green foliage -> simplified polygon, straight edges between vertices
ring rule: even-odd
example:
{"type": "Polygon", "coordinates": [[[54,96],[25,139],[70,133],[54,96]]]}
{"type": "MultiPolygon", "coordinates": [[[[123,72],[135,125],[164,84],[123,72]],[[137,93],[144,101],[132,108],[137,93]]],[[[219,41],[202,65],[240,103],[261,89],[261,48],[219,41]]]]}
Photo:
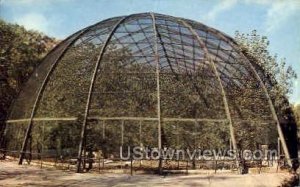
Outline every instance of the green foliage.
{"type": "Polygon", "coordinates": [[[260,36],[255,29],[249,34],[241,34],[240,32],[236,31],[235,39],[241,47],[243,52],[247,58],[251,61],[255,63],[261,68],[261,73],[260,75],[263,81],[264,80],[266,84],[270,94],[278,113],[280,113],[289,107],[289,104],[285,101],[292,92],[292,88],[293,82],[297,77],[296,73],[291,66],[286,66],[286,59],[278,59],[277,55],[271,55],[268,49],[269,42],[266,36],[260,36]]]}
{"type": "Polygon", "coordinates": [[[16,95],[20,89],[21,85],[25,82],[34,69],[39,63],[44,55],[57,43],[54,39],[37,32],[24,30],[26,29],[21,26],[7,23],[0,19],[0,42],[1,46],[0,51],[0,83],[1,87],[0,94],[0,120],[5,119],[8,108],[12,100],[16,95]]]}
{"type": "Polygon", "coordinates": [[[49,37],[37,32],[33,31],[27,31],[24,27],[14,24],[10,24],[0,19],[0,87],[0,147],[4,143],[2,134],[4,131],[4,121],[7,117],[9,108],[12,101],[16,96],[19,91],[22,85],[28,78],[31,74],[36,66],[40,63],[42,58],[57,42],[55,39],[49,37]]]}

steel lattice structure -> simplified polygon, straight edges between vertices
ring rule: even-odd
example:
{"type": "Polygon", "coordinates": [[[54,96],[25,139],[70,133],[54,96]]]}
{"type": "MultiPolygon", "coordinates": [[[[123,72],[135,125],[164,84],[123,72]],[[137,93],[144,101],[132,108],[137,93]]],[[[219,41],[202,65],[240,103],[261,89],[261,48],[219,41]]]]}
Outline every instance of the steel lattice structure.
{"type": "Polygon", "coordinates": [[[289,159],[289,154],[280,125],[267,89],[262,80],[263,76],[254,64],[243,55],[237,44],[232,38],[221,32],[195,21],[153,13],[143,13],[126,16],[110,18],[83,29],[64,40],[49,53],[35,71],[20,93],[13,105],[7,125],[7,136],[11,137],[8,145],[10,149],[21,150],[19,163],[21,164],[28,151],[37,152],[54,149],[59,149],[53,145],[60,144],[59,150],[75,150],[78,156],[78,172],[81,167],[80,163],[86,149],[100,150],[105,153],[103,157],[116,156],[116,147],[128,145],[140,145],[156,147],[160,149],[166,146],[178,147],[226,148],[232,146],[233,149],[251,149],[259,144],[276,145],[278,136],[282,143],[285,156],[289,159]],[[75,142],[73,145],[64,145],[64,141],[75,142]],[[58,130],[53,133],[53,129],[61,129],[62,135],[58,130]],[[70,137],[65,134],[70,132],[74,133],[70,137]],[[74,141],[71,137],[77,137],[74,141]]]}

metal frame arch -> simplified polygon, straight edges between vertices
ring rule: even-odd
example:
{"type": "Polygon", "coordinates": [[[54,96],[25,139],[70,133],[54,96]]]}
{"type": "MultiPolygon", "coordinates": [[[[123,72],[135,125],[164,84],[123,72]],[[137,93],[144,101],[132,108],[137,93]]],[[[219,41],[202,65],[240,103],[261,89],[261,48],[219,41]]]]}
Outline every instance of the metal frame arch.
{"type": "MultiPolygon", "coordinates": [[[[29,110],[30,113],[30,118],[26,121],[25,128],[27,128],[20,155],[21,165],[26,153],[30,139],[30,137],[35,134],[32,131],[35,126],[35,117],[38,113],[43,96],[51,80],[52,74],[55,73],[57,65],[59,66],[63,57],[67,54],[75,43],[81,40],[82,35],[86,35],[93,31],[94,31],[101,27],[101,22],[107,21],[104,20],[91,26],[85,28],[77,32],[66,39],[50,51],[50,53],[54,51],[59,47],[59,53],[50,62],[48,66],[49,68],[41,79],[43,82],[37,86],[38,93],[33,99],[34,103],[30,105],[33,109],[29,110]]],[[[82,161],[84,154],[83,152],[86,146],[85,139],[89,134],[86,130],[88,128],[89,122],[89,110],[91,110],[92,101],[94,96],[93,92],[97,87],[97,77],[101,74],[103,59],[106,55],[106,51],[109,47],[110,43],[118,29],[119,28],[123,28],[123,24],[128,22],[132,19],[139,21],[140,17],[134,15],[143,15],[141,14],[131,14],[133,15],[123,16],[107,19],[110,25],[105,37],[101,42],[102,46],[95,55],[97,59],[94,61],[95,65],[93,65],[88,82],[89,86],[89,91],[86,99],[83,121],[80,120],[81,136],[79,144],[78,159],[82,161]],[[126,19],[130,17],[131,19],[126,19]]],[[[152,45],[154,54],[154,59],[151,63],[156,63],[152,65],[156,68],[156,84],[157,98],[157,116],[159,136],[158,137],[159,147],[162,148],[162,141],[161,130],[163,130],[162,124],[169,119],[167,118],[163,118],[161,111],[161,100],[160,96],[161,82],[165,61],[162,61],[161,57],[165,55],[161,51],[161,47],[164,48],[164,43],[160,44],[162,39],[165,36],[160,36],[162,31],[159,26],[160,14],[152,13],[148,12],[143,14],[144,19],[147,19],[150,30],[153,25],[153,32],[147,45],[152,45]]],[[[268,103],[273,117],[272,124],[276,122],[280,139],[283,145],[283,149],[289,164],[290,159],[289,152],[287,148],[275,108],[262,77],[252,61],[248,60],[241,51],[241,49],[233,39],[220,31],[207,27],[207,32],[212,32],[213,35],[225,44],[232,47],[231,51],[237,50],[237,54],[241,55],[242,61],[246,60],[248,62],[243,62],[244,65],[250,66],[249,73],[254,75],[256,79],[255,81],[259,81],[260,85],[263,89],[263,98],[268,100],[268,103]]],[[[214,60],[214,54],[211,52],[203,38],[197,33],[196,25],[188,20],[182,18],[172,17],[172,21],[176,21],[182,23],[190,30],[189,35],[196,38],[204,52],[204,57],[206,57],[207,61],[213,69],[215,75],[221,87],[224,107],[229,124],[232,129],[230,129],[230,133],[234,131],[233,125],[235,121],[229,109],[230,99],[228,98],[229,94],[226,89],[224,83],[221,70],[219,70],[217,62],[214,60]]],[[[77,171],[80,171],[82,162],[78,162],[79,166],[77,171]]],[[[234,132],[231,135],[231,140],[235,139],[234,132]]],[[[166,56],[169,64],[170,59],[166,56]]],[[[151,77],[155,78],[153,72],[151,77]]],[[[197,121],[198,119],[189,119],[197,121]]]]}
{"type": "Polygon", "coordinates": [[[223,98],[224,106],[226,115],[229,122],[230,132],[231,138],[233,145],[233,147],[235,151],[237,150],[237,146],[236,141],[234,134],[234,130],[232,122],[232,120],[226,95],[221,79],[214,62],[207,48],[203,42],[202,40],[191,26],[183,20],[179,18],[178,19],[179,21],[190,30],[190,31],[197,39],[204,52],[205,56],[207,56],[207,57],[210,62],[214,72],[217,78],[220,85],[223,98]]]}
{"type": "Polygon", "coordinates": [[[261,78],[258,74],[256,70],[252,64],[247,58],[241,51],[240,47],[239,47],[234,43],[230,40],[221,34],[220,32],[216,31],[217,36],[218,36],[224,40],[234,49],[238,52],[238,54],[242,56],[242,59],[243,57],[248,65],[249,65],[257,80],[259,81],[260,85],[265,93],[265,95],[267,98],[268,102],[272,115],[273,119],[276,123],[279,137],[281,141],[283,148],[284,153],[287,158],[287,161],[290,166],[292,166],[292,164],[288,148],[287,147],[284,137],[277,114],[274,106],[267,89],[266,88],[261,78]]]}
{"type": "Polygon", "coordinates": [[[22,146],[19,157],[18,164],[22,165],[28,141],[28,139],[30,136],[33,123],[33,119],[35,115],[37,107],[46,86],[49,80],[50,76],[56,67],[59,61],[63,58],[65,54],[72,45],[82,36],[89,31],[95,26],[102,22],[104,21],[102,21],[96,23],[81,30],[70,36],[63,41],[61,42],[49,52],[49,54],[59,47],[60,46],[69,39],[75,36],[76,36],[69,44],[65,46],[60,55],[59,55],[51,66],[44,79],[39,89],[35,100],[33,106],[30,117],[30,119],[26,132],[22,145],[22,146]],[[75,35],[78,34],[77,36],[75,35]]]}
{"type": "Polygon", "coordinates": [[[87,100],[84,114],[82,126],[81,135],[79,146],[77,162],[77,173],[81,172],[80,171],[81,165],[81,161],[83,149],[83,146],[85,137],[87,122],[88,115],[90,107],[92,94],[94,88],[95,78],[96,78],[99,66],[104,54],[106,48],[111,38],[122,22],[128,18],[134,15],[133,13],[132,15],[124,16],[118,21],[108,35],[105,41],[97,58],[96,64],[92,75],[89,90],[87,100]]]}

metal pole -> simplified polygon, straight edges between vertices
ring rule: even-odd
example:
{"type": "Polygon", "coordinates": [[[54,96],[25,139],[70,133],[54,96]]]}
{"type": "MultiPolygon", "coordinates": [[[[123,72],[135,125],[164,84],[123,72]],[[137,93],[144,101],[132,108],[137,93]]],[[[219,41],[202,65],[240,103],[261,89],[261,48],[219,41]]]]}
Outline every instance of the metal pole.
{"type": "MultiPolygon", "coordinates": [[[[139,137],[140,145],[140,149],[143,149],[144,151],[142,140],[142,120],[140,120],[139,123],[139,137]]],[[[140,161],[140,168],[142,165],[142,158],[140,161]]]]}
{"type": "Polygon", "coordinates": [[[103,120],[102,127],[102,136],[104,140],[105,138],[105,128],[106,124],[104,123],[107,121],[103,120]]]}
{"type": "Polygon", "coordinates": [[[140,119],[139,126],[139,135],[140,147],[144,146],[143,145],[142,140],[142,122],[140,119]]]}
{"type": "Polygon", "coordinates": [[[215,175],[217,172],[217,158],[215,161],[215,175]]]}
{"type": "Polygon", "coordinates": [[[42,169],[43,161],[44,148],[45,136],[44,138],[45,134],[45,125],[43,121],[43,126],[42,127],[43,131],[42,136],[43,137],[42,142],[42,149],[40,159],[41,157],[41,167],[42,169]]]}
{"type": "Polygon", "coordinates": [[[123,148],[124,140],[124,120],[122,120],[121,123],[121,145],[123,148]]]}
{"type": "Polygon", "coordinates": [[[79,144],[79,148],[77,162],[77,173],[79,173],[80,172],[81,162],[82,157],[83,145],[85,137],[87,122],[88,115],[90,107],[92,94],[94,87],[94,85],[98,70],[99,66],[104,54],[106,48],[112,36],[121,23],[127,18],[131,16],[125,16],[127,17],[122,17],[116,24],[109,34],[108,35],[105,42],[102,47],[99,55],[97,59],[96,63],[91,80],[88,94],[87,99],[84,115],[81,133],[81,139],[79,144]]]}
{"type": "Polygon", "coordinates": [[[133,174],[133,159],[131,155],[130,160],[130,173],[132,177],[133,174]]]}
{"type": "Polygon", "coordinates": [[[280,139],[279,137],[277,141],[277,145],[278,155],[280,159],[281,152],[280,139]]]}
{"type": "MultiPolygon", "coordinates": [[[[161,133],[161,114],[160,95],[160,75],[159,77],[160,72],[160,68],[158,50],[158,41],[157,43],[158,37],[158,32],[156,26],[155,15],[152,13],[150,13],[150,14],[152,18],[153,26],[153,30],[155,37],[155,51],[156,69],[156,74],[157,98],[157,109],[158,127],[158,148],[160,153],[162,148],[161,133]]],[[[162,164],[161,153],[160,156],[158,169],[159,174],[163,173],[162,172],[162,164]]]]}

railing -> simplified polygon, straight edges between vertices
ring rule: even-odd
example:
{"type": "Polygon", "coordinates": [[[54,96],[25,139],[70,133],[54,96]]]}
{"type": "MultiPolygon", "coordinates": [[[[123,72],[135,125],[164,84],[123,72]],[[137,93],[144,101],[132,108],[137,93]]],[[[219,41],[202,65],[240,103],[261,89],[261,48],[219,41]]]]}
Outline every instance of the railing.
{"type": "MultiPolygon", "coordinates": [[[[287,165],[287,159],[274,157],[267,159],[240,161],[238,168],[236,164],[236,160],[222,159],[200,160],[196,159],[192,160],[186,159],[163,159],[163,173],[179,173],[183,174],[194,173],[231,173],[233,172],[242,173],[254,172],[259,174],[266,172],[277,172],[289,168],[287,165]]],[[[130,173],[131,175],[141,173],[149,173],[154,174],[158,172],[157,167],[160,160],[151,158],[135,160],[131,158],[125,160],[118,158],[105,158],[101,157],[93,158],[83,157],[82,162],[83,172],[104,173],[130,173]]],[[[46,154],[25,152],[25,156],[26,164],[39,166],[41,168],[55,168],[63,170],[75,171],[76,169],[77,160],[76,156],[72,157],[66,157],[56,154],[46,154]]],[[[18,159],[19,151],[0,149],[0,158],[17,161],[18,159]]],[[[296,159],[291,159],[291,162],[300,161],[297,157],[296,159]]]]}

